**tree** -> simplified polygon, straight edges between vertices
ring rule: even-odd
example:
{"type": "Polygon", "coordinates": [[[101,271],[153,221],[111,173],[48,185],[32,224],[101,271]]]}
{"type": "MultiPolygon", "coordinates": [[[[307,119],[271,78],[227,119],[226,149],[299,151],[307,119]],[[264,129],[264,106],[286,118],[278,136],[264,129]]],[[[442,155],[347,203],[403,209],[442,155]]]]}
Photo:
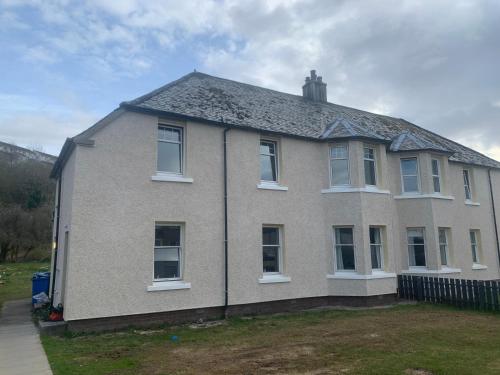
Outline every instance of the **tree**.
{"type": "Polygon", "coordinates": [[[52,212],[54,205],[54,197],[55,183],[49,177],[51,165],[31,160],[11,163],[0,161],[0,263],[7,260],[16,261],[21,253],[26,257],[34,248],[50,249],[51,238],[52,212]]]}

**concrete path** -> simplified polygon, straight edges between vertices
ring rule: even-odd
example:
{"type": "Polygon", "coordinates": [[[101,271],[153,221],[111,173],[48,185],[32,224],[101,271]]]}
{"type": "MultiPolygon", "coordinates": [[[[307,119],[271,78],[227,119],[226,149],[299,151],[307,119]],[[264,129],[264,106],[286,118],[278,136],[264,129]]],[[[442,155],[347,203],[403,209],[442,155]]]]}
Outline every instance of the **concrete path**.
{"type": "Polygon", "coordinates": [[[45,353],[40,341],[38,332],[31,318],[30,305],[30,299],[7,302],[4,304],[2,313],[0,319],[0,375],[51,375],[52,373],[45,353]]]}

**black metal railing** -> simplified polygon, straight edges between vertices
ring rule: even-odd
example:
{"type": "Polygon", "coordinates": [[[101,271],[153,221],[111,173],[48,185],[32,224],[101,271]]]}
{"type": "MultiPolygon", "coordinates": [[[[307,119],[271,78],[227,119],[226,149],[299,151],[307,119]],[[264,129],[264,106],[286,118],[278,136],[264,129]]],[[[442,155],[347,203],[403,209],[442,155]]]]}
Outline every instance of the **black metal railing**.
{"type": "Polygon", "coordinates": [[[398,294],[400,298],[405,299],[441,304],[447,304],[463,308],[491,311],[500,311],[500,283],[497,281],[485,281],[458,279],[405,275],[398,275],[398,294]]]}

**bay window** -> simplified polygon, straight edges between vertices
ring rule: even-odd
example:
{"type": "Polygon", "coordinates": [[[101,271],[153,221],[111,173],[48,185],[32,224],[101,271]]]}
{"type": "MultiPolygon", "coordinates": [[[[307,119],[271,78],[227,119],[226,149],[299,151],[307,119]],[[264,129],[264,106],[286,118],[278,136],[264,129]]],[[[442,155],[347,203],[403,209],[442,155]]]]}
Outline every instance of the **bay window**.
{"type": "Polygon", "coordinates": [[[350,181],[349,176],[349,163],[348,148],[347,144],[340,144],[336,145],[331,145],[330,150],[331,186],[344,185],[349,185],[350,181]]]}
{"type": "Polygon", "coordinates": [[[424,230],[423,228],[412,228],[407,230],[408,249],[409,259],[409,267],[425,267],[426,265],[425,247],[424,230]]]}
{"type": "Polygon", "coordinates": [[[338,271],[355,271],[355,257],[354,248],[353,227],[335,227],[334,230],[335,257],[336,269],[338,271]]]}

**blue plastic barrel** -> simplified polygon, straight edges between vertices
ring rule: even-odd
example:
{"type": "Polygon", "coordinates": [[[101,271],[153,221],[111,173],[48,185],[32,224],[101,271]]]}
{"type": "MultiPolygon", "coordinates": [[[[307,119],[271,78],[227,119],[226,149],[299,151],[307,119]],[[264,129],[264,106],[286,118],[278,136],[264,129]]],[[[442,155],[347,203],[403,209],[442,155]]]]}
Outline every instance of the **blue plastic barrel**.
{"type": "Polygon", "coordinates": [[[50,276],[50,272],[38,272],[33,274],[32,281],[32,296],[33,296],[42,292],[45,292],[48,296],[49,292],[50,276]]]}

